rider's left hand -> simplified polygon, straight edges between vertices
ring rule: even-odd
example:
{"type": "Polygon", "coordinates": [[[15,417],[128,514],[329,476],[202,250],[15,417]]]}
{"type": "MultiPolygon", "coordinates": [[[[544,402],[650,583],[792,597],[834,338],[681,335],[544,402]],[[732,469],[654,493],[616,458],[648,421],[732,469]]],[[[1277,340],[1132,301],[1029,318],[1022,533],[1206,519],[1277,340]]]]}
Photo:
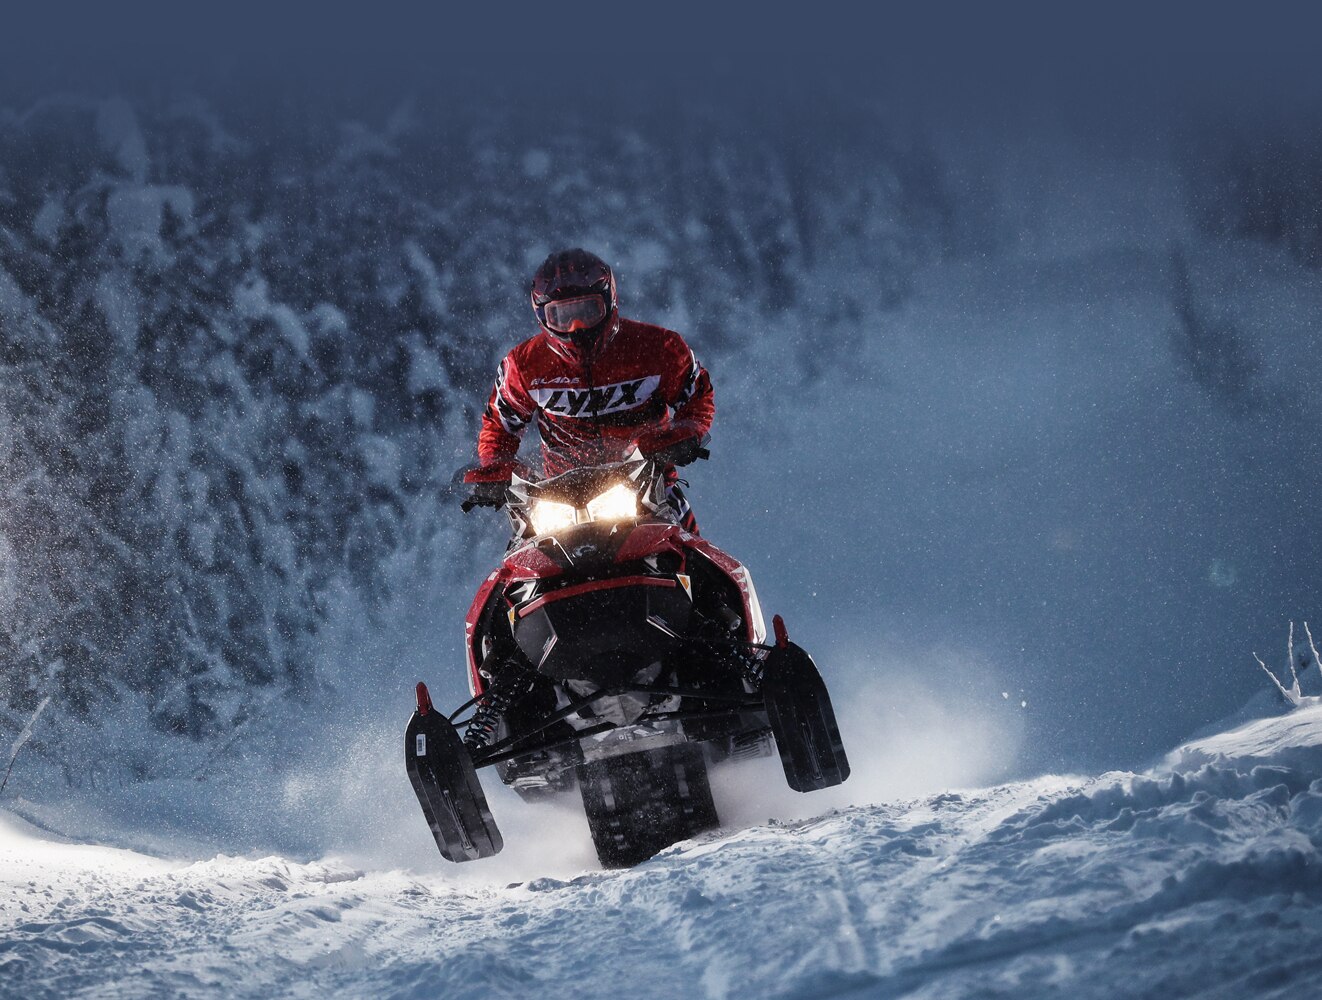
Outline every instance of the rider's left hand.
{"type": "Polygon", "coordinates": [[[700,437],[691,437],[679,441],[654,453],[651,457],[664,465],[685,466],[701,458],[707,457],[707,452],[700,437]]]}
{"type": "Polygon", "coordinates": [[[677,421],[669,426],[643,434],[635,444],[644,456],[666,466],[680,466],[689,464],[697,459],[710,457],[705,445],[711,438],[691,422],[677,421]]]}

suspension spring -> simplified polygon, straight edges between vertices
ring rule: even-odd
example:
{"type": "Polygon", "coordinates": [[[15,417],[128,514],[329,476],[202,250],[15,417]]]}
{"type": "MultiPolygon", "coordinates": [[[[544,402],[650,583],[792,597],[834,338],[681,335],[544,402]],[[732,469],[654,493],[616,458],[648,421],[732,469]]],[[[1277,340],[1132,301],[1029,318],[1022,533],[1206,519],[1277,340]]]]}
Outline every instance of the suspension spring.
{"type": "Polygon", "coordinates": [[[501,718],[513,702],[531,687],[529,672],[516,663],[507,661],[495,675],[491,685],[482,700],[478,702],[464,737],[465,746],[471,751],[478,751],[490,745],[494,740],[501,718]]]}
{"type": "Polygon", "coordinates": [[[737,660],[741,674],[745,682],[751,686],[754,691],[760,691],[764,666],[763,661],[756,652],[750,649],[735,647],[734,656],[737,660]]]}

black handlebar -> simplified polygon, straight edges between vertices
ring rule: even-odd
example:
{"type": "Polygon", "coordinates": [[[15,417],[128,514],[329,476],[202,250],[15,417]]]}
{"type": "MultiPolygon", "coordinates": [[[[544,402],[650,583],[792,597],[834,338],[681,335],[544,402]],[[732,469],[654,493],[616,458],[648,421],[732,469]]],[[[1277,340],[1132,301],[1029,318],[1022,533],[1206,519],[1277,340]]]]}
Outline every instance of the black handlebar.
{"type": "MultiPolygon", "coordinates": [[[[456,471],[452,479],[450,489],[441,492],[453,492],[465,486],[471,487],[470,491],[461,503],[461,511],[465,514],[478,507],[502,508],[506,504],[505,492],[509,482],[493,482],[470,484],[464,482],[464,475],[473,466],[466,466],[456,471]]],[[[662,467],[677,464],[667,453],[676,446],[672,445],[669,449],[663,449],[645,457],[646,462],[662,467]]],[[[689,461],[710,459],[710,450],[705,446],[710,436],[704,435],[696,442],[697,446],[689,461]]],[[[528,470],[524,469],[519,471],[532,475],[528,470]]]]}

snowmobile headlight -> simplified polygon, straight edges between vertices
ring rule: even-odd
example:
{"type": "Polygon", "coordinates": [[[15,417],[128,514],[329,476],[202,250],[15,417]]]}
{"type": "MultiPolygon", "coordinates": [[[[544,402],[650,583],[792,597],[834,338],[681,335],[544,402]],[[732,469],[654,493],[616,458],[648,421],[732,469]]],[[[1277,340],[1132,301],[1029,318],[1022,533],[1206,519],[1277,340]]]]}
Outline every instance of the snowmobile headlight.
{"type": "Polygon", "coordinates": [[[623,484],[617,484],[599,495],[588,503],[587,508],[590,518],[594,520],[614,521],[638,516],[638,503],[635,491],[623,484]]]}
{"type": "Polygon", "coordinates": [[[530,517],[534,531],[539,535],[548,534],[575,524],[577,519],[576,508],[567,504],[544,500],[537,500],[531,506],[530,517]]]}

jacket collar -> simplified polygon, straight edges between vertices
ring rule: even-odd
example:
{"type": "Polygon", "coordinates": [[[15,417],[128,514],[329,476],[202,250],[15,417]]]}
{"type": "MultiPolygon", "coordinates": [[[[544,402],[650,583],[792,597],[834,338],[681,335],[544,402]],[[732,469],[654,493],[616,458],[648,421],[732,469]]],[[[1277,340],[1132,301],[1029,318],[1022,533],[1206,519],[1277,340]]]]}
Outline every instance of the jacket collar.
{"type": "Polygon", "coordinates": [[[621,319],[618,308],[612,310],[605,329],[594,343],[590,351],[586,352],[573,343],[565,341],[547,331],[544,327],[540,327],[540,332],[554,354],[570,362],[577,364],[589,363],[599,358],[618,333],[621,325],[621,319]]]}

